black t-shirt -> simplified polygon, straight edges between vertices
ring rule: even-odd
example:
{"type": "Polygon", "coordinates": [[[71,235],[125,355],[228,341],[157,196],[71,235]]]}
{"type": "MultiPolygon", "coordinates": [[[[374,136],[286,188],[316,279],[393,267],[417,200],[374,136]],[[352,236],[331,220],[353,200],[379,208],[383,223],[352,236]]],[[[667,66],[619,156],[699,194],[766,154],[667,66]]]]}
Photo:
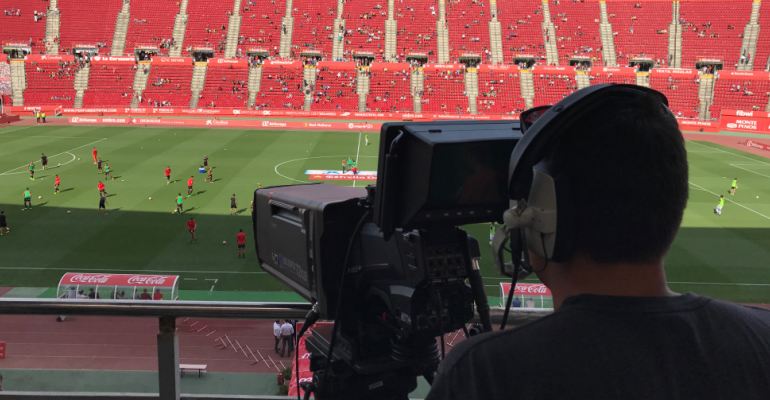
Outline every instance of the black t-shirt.
{"type": "Polygon", "coordinates": [[[47,156],[44,156],[44,154],[41,158],[42,163],[47,163],[47,156]]]}
{"type": "Polygon", "coordinates": [[[6,226],[7,222],[6,217],[7,216],[3,214],[1,215],[0,216],[0,226],[6,226]]]}
{"type": "Polygon", "coordinates": [[[236,197],[231,197],[231,206],[234,207],[235,207],[236,203],[236,197]]]}
{"type": "Polygon", "coordinates": [[[641,298],[580,295],[566,299],[560,309],[549,316],[518,328],[479,336],[465,341],[447,355],[426,400],[563,399],[770,399],[770,310],[747,307],[692,294],[673,297],[641,298]]]}

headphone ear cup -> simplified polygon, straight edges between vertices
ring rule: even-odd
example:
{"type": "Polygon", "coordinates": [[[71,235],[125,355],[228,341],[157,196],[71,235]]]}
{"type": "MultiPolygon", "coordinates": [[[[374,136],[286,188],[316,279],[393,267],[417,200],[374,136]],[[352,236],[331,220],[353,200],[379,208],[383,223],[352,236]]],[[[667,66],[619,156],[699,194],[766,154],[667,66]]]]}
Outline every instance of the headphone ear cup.
{"type": "Polygon", "coordinates": [[[555,244],[551,260],[555,262],[565,262],[572,258],[575,250],[577,217],[574,197],[570,180],[568,175],[560,174],[555,178],[556,200],[558,206],[557,221],[558,233],[555,239],[555,244]]]}
{"type": "Polygon", "coordinates": [[[575,218],[572,192],[568,176],[564,174],[553,176],[546,161],[542,161],[533,167],[533,179],[528,201],[528,206],[536,210],[535,222],[532,227],[526,228],[526,239],[528,249],[543,258],[556,262],[563,262],[569,260],[574,252],[574,244],[575,218]]]}

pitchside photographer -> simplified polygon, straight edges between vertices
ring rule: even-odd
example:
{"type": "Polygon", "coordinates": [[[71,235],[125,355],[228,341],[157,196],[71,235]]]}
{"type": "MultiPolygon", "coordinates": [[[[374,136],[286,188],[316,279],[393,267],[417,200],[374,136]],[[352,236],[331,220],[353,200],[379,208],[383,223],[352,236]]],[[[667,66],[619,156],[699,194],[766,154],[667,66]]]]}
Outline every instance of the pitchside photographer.
{"type": "Polygon", "coordinates": [[[480,335],[461,343],[441,364],[427,400],[452,399],[770,399],[770,311],[746,307],[693,294],[677,294],[668,289],[663,262],[681,223],[688,196],[688,164],[682,133],[659,92],[620,84],[576,92],[531,122],[523,116],[524,137],[515,148],[511,165],[512,199],[541,204],[536,212],[554,211],[552,230],[525,224],[520,217],[505,215],[508,229],[528,228],[526,239],[532,269],[553,294],[555,313],[521,328],[480,335]]]}

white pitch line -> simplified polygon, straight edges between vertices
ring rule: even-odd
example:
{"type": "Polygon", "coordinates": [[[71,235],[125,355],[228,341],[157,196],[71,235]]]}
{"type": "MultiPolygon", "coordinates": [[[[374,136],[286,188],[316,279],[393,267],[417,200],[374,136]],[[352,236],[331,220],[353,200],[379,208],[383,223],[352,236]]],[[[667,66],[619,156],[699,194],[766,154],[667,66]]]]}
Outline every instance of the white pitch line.
{"type": "Polygon", "coordinates": [[[730,283],[708,282],[667,282],[670,284],[679,284],[702,285],[710,285],[731,286],[770,286],[770,284],[756,283],[730,283]]]}
{"type": "MultiPolygon", "coordinates": [[[[201,271],[179,270],[148,270],[126,269],[110,269],[88,268],[75,268],[81,271],[126,272],[147,272],[170,273],[204,274],[224,273],[227,274],[266,274],[266,272],[260,271],[201,271]]],[[[53,267],[49,268],[41,267],[6,267],[2,266],[0,270],[40,270],[44,271],[49,270],[63,270],[67,271],[73,269],[68,267],[67,268],[53,267]]]]}
{"type": "Polygon", "coordinates": [[[770,163],[757,160],[753,158],[731,152],[721,149],[706,145],[699,142],[690,140],[688,142],[692,143],[720,152],[724,153],[729,154],[754,161],[759,163],[766,164],[770,165],[770,163]]]}
{"type": "Polygon", "coordinates": [[[730,166],[744,170],[767,178],[770,178],[770,175],[766,175],[749,169],[741,167],[735,164],[729,164],[730,166]]]}
{"type": "MultiPolygon", "coordinates": [[[[68,154],[72,156],[70,160],[65,162],[60,165],[55,165],[50,167],[50,168],[43,170],[38,170],[38,172],[46,171],[52,169],[59,168],[72,162],[77,158],[74,154],[67,152],[63,154],[68,154]]],[[[24,170],[16,172],[9,172],[14,170],[11,170],[0,174],[0,176],[5,176],[25,173],[28,171],[24,170]]],[[[55,156],[51,156],[53,157],[49,157],[49,159],[51,159],[55,156]]]]}
{"type": "MultiPolygon", "coordinates": [[[[360,152],[361,134],[363,133],[359,132],[358,143],[358,145],[356,159],[354,160],[356,163],[357,165],[359,158],[360,152]]],[[[353,183],[353,187],[356,187],[357,180],[354,180],[353,183]]]]}
{"type": "MultiPolygon", "coordinates": [[[[86,144],[54,155],[48,158],[52,158],[62,154],[69,153],[75,150],[100,142],[104,140],[107,140],[107,138],[102,138],[100,139],[86,144]]],[[[26,164],[21,166],[7,171],[1,174],[0,175],[5,175],[9,173],[18,169],[26,167],[29,164],[26,164]]],[[[39,161],[35,161],[35,163],[41,162],[39,161]]]]}
{"type": "MultiPolygon", "coordinates": [[[[288,163],[293,162],[305,160],[325,158],[337,158],[342,157],[344,158],[348,156],[340,155],[334,156],[322,156],[306,157],[294,159],[282,162],[276,165],[274,168],[275,173],[284,178],[294,181],[302,183],[307,183],[307,181],[298,180],[298,179],[291,178],[278,172],[278,167],[288,163]]],[[[366,157],[377,157],[375,156],[363,156],[366,157]]]]}
{"type": "Polygon", "coordinates": [[[213,281],[213,283],[211,287],[210,291],[213,291],[214,289],[215,284],[218,282],[218,279],[214,279],[208,278],[203,280],[212,281],[213,281]]]}
{"type": "Polygon", "coordinates": [[[25,129],[32,127],[33,126],[24,126],[26,127],[21,127],[17,129],[6,131],[0,131],[0,135],[7,133],[13,132],[25,129]]]}
{"type": "MultiPolygon", "coordinates": [[[[766,219],[770,220],[770,217],[758,212],[743,205],[727,198],[724,198],[727,200],[745,209],[763,217],[766,219]]],[[[718,194],[702,187],[690,181],[689,183],[704,191],[708,192],[716,196],[720,196],[718,194]]]]}

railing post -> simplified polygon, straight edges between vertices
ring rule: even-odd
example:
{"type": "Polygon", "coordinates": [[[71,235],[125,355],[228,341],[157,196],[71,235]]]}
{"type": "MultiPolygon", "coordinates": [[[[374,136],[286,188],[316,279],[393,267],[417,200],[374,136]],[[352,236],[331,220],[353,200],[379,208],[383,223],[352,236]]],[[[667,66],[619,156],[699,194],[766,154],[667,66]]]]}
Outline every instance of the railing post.
{"type": "Polygon", "coordinates": [[[157,337],[158,361],[159,396],[160,400],[180,400],[179,346],[176,325],[176,319],[173,317],[159,317],[159,331],[157,337]]]}

